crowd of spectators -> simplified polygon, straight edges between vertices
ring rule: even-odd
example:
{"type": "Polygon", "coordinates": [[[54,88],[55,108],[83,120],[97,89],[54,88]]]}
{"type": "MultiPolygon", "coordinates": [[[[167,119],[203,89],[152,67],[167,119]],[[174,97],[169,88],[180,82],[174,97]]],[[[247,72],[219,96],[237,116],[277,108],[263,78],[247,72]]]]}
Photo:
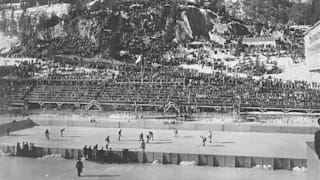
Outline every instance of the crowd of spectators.
{"type": "Polygon", "coordinates": [[[77,74],[66,76],[52,74],[47,79],[1,79],[1,91],[3,99],[19,100],[23,100],[35,102],[48,101],[59,102],[89,102],[92,100],[96,100],[101,103],[123,103],[132,104],[136,103],[155,104],[165,104],[169,102],[175,102],[181,105],[216,106],[232,106],[239,103],[241,106],[256,107],[302,108],[303,109],[320,108],[320,84],[301,81],[286,81],[268,78],[262,78],[258,80],[251,77],[241,77],[229,75],[219,72],[215,72],[211,74],[205,74],[192,70],[168,66],[160,67],[149,67],[141,71],[140,67],[125,66],[123,65],[117,76],[110,77],[109,79],[93,78],[95,77],[78,79],[81,75],[77,74]]]}
{"type": "Polygon", "coordinates": [[[93,147],[85,145],[83,149],[83,156],[86,160],[93,161],[100,163],[108,162],[112,162],[112,158],[114,158],[112,149],[110,147],[106,147],[106,149],[105,151],[103,147],[101,147],[100,150],[97,144],[93,147]]]}
{"type": "MultiPolygon", "coordinates": [[[[53,58],[54,54],[73,55],[77,57],[95,57],[99,55],[118,58],[121,63],[116,65],[111,63],[84,62],[81,58],[68,63],[55,60],[51,63],[39,62],[24,62],[17,66],[1,68],[0,76],[10,75],[19,79],[1,78],[0,93],[5,101],[13,100],[38,101],[52,101],[87,102],[93,100],[103,103],[132,103],[165,104],[172,101],[182,105],[217,106],[231,106],[238,104],[242,106],[261,107],[270,106],[275,107],[320,108],[320,98],[319,84],[300,81],[288,82],[269,78],[256,80],[250,77],[242,78],[235,76],[226,75],[223,71],[239,72],[251,75],[262,75],[266,72],[263,66],[259,66],[255,63],[239,63],[232,69],[225,64],[227,58],[218,58],[222,54],[239,60],[239,54],[244,54],[243,58],[255,58],[260,56],[273,57],[289,57],[293,59],[304,56],[297,50],[301,48],[301,44],[298,40],[303,32],[292,30],[287,27],[263,26],[260,30],[252,31],[249,36],[269,37],[277,33],[277,46],[247,46],[241,42],[241,36],[227,32],[220,35],[227,41],[222,45],[213,45],[209,47],[212,54],[198,48],[191,53],[192,58],[188,59],[187,55],[178,57],[177,52],[178,45],[174,40],[174,25],[172,17],[177,17],[178,11],[172,2],[166,1],[143,1],[138,3],[122,2],[116,7],[94,10],[87,8],[79,10],[73,9],[68,16],[61,19],[65,22],[65,29],[67,36],[39,40],[37,32],[30,32],[23,35],[22,43],[25,47],[25,55],[32,56],[36,54],[46,59],[53,58]],[[189,64],[199,64],[212,67],[213,74],[203,74],[193,70],[187,70],[178,66],[184,63],[189,64]],[[138,54],[143,58],[135,64],[138,54]],[[37,77],[41,73],[46,75],[37,77]],[[213,59],[209,56],[218,56],[213,59]]],[[[280,72],[275,62],[270,72],[275,74],[280,72]]],[[[242,22],[244,26],[251,26],[250,22],[242,22]]],[[[210,44],[217,43],[206,41],[210,44]]],[[[191,50],[187,46],[187,51],[191,50]]]]}
{"type": "Polygon", "coordinates": [[[16,151],[16,156],[21,156],[30,157],[34,156],[35,148],[34,144],[32,143],[25,142],[19,143],[18,141],[16,148],[17,148],[16,151]]]}

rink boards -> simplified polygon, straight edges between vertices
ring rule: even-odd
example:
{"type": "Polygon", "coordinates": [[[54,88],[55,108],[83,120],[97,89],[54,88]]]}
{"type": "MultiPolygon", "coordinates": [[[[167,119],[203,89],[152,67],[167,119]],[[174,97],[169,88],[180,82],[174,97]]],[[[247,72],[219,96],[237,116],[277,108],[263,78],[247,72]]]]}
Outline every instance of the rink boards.
{"type": "MultiPolygon", "coordinates": [[[[227,155],[201,154],[170,153],[154,152],[148,152],[125,150],[112,150],[112,153],[108,154],[109,163],[152,163],[156,161],[163,164],[174,164],[178,165],[181,162],[187,161],[189,162],[193,161],[195,165],[204,166],[227,167],[247,168],[268,166],[274,170],[280,169],[285,170],[291,170],[295,167],[307,167],[307,160],[305,159],[284,158],[264,157],[237,156],[227,155]]],[[[29,157],[41,157],[46,155],[55,154],[61,154],[63,158],[70,159],[76,159],[83,156],[83,151],[79,149],[47,148],[48,147],[35,147],[35,152],[29,157]]],[[[14,155],[16,151],[15,146],[0,145],[1,151],[10,153],[14,155]]]]}

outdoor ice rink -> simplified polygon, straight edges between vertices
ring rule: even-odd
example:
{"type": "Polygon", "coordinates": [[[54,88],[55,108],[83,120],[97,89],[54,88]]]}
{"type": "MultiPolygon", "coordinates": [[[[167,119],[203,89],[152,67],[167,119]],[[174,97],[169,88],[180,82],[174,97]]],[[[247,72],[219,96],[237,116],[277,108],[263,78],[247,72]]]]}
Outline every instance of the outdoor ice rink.
{"type": "MultiPolygon", "coordinates": [[[[146,151],[157,152],[172,152],[202,154],[229,155],[268,157],[291,158],[297,158],[306,159],[306,146],[305,142],[309,141],[313,141],[313,135],[299,134],[258,133],[226,132],[213,132],[213,142],[211,143],[207,140],[206,146],[202,148],[201,144],[202,140],[200,136],[204,136],[208,137],[208,131],[187,131],[179,130],[179,138],[174,137],[174,130],[151,130],[154,134],[154,140],[146,145],[146,151]]],[[[97,143],[99,148],[106,145],[105,138],[110,135],[110,145],[112,149],[124,149],[137,150],[139,146],[139,135],[142,131],[145,136],[149,131],[149,129],[122,129],[123,134],[120,141],[118,141],[118,129],[106,128],[89,128],[67,127],[62,139],[60,135],[60,129],[65,127],[56,127],[36,126],[36,127],[19,131],[12,132],[9,136],[4,136],[0,137],[0,144],[5,145],[16,145],[16,143],[25,141],[34,143],[34,146],[64,148],[83,148],[85,144],[93,146],[97,143]],[[50,140],[45,140],[45,131],[47,128],[50,133],[50,140]]]]}

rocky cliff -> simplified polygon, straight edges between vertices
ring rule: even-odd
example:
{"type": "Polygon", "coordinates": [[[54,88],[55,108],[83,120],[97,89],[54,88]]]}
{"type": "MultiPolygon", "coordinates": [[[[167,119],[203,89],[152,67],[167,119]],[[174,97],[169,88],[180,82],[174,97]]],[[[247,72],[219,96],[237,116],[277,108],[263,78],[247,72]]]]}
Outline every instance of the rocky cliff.
{"type": "Polygon", "coordinates": [[[120,3],[116,6],[110,6],[103,0],[96,0],[92,1],[85,1],[85,5],[77,3],[73,4],[63,3],[30,7],[23,10],[17,5],[13,8],[8,6],[0,11],[0,30],[5,33],[18,36],[22,43],[20,47],[15,49],[15,52],[32,57],[60,54],[74,54],[87,57],[91,57],[99,54],[106,55],[110,55],[117,58],[123,58],[123,51],[129,57],[135,54],[151,54],[147,52],[152,51],[154,58],[166,51],[173,48],[178,44],[197,40],[214,41],[221,44],[225,42],[224,34],[233,33],[233,35],[250,33],[245,26],[237,22],[221,22],[221,18],[213,10],[198,7],[192,4],[166,3],[155,1],[146,1],[139,4],[130,2],[120,3]]]}

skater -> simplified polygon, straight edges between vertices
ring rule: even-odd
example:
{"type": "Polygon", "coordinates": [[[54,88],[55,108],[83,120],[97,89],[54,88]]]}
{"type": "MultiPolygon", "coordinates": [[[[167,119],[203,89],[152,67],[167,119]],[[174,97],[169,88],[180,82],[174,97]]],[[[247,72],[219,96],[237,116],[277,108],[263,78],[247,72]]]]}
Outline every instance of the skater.
{"type": "Polygon", "coordinates": [[[84,169],[83,163],[82,163],[80,158],[78,158],[78,160],[76,164],[76,167],[79,178],[81,175],[83,167],[84,169]]]}
{"type": "Polygon", "coordinates": [[[50,139],[49,134],[49,130],[47,128],[45,132],[46,140],[49,140],[50,139]]]}
{"type": "Polygon", "coordinates": [[[65,128],[64,128],[60,130],[61,138],[63,138],[63,133],[65,130],[65,128]]]}
{"type": "Polygon", "coordinates": [[[209,143],[212,143],[212,134],[211,130],[209,130],[209,134],[208,139],[209,137],[209,143]]]}
{"type": "Polygon", "coordinates": [[[178,129],[174,128],[174,137],[178,137],[178,129]]]}
{"type": "Polygon", "coordinates": [[[120,141],[120,138],[122,134],[122,129],[120,127],[120,130],[118,132],[118,141],[120,141]]]}
{"type": "Polygon", "coordinates": [[[202,146],[205,146],[206,141],[206,137],[202,136],[200,136],[202,139],[202,146]]]}
{"type": "Polygon", "coordinates": [[[140,147],[144,153],[145,150],[145,146],[146,146],[144,141],[143,138],[140,144],[140,147]]]}
{"type": "Polygon", "coordinates": [[[141,132],[139,136],[139,142],[143,141],[143,133],[141,132]]]}
{"type": "Polygon", "coordinates": [[[153,132],[151,131],[149,131],[149,134],[152,141],[153,141],[153,132]]]}
{"type": "Polygon", "coordinates": [[[147,141],[146,143],[149,143],[150,139],[150,134],[148,134],[146,135],[147,141]]]}
{"type": "Polygon", "coordinates": [[[10,134],[11,129],[9,128],[8,127],[6,131],[7,135],[8,137],[10,134]]]}
{"type": "Polygon", "coordinates": [[[105,140],[107,143],[108,145],[110,143],[110,139],[108,135],[105,140]]]}

